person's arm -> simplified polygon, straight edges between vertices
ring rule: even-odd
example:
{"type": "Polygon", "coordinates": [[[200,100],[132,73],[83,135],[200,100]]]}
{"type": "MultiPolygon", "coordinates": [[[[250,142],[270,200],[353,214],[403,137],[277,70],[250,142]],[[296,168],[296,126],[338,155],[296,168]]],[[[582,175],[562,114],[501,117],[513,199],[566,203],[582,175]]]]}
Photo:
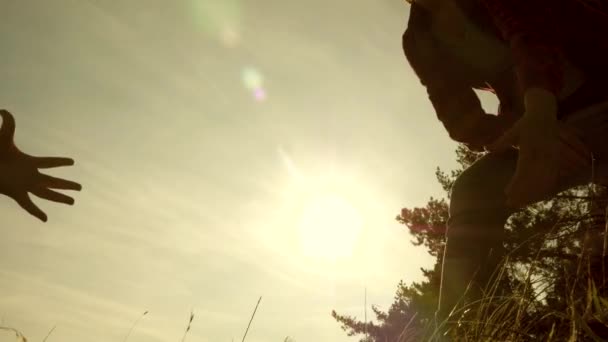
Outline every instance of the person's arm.
{"type": "Polygon", "coordinates": [[[482,0],[495,24],[510,47],[515,64],[520,88],[526,99],[526,104],[536,108],[546,105],[554,106],[562,91],[564,83],[565,60],[555,25],[556,21],[554,12],[559,5],[541,0],[482,0]]]}
{"type": "Polygon", "coordinates": [[[422,84],[426,87],[429,98],[435,110],[437,116],[444,126],[453,140],[466,144],[475,149],[481,149],[486,145],[492,142],[504,132],[507,128],[505,120],[494,115],[486,114],[482,107],[479,99],[471,87],[459,81],[452,71],[445,68],[445,60],[434,47],[433,43],[415,30],[418,28],[410,26],[403,35],[402,46],[406,57],[410,65],[419,78],[422,84]]]}

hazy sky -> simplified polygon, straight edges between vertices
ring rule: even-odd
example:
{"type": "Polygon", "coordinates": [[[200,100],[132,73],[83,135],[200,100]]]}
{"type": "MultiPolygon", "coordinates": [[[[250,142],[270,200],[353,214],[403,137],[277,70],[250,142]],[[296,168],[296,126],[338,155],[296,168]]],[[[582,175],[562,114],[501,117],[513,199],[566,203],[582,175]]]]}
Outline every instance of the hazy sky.
{"type": "MultiPolygon", "coordinates": [[[[351,341],[330,316],[331,310],[363,317],[364,288],[368,290],[368,302],[387,309],[400,278],[408,282],[422,279],[419,269],[432,261],[425,251],[411,246],[409,233],[393,219],[404,206],[424,205],[429,196],[443,195],[434,178],[435,166],[454,167],[454,143],[450,142],[401,51],[401,37],[410,7],[400,0],[334,0],[285,1],[273,0],[0,0],[0,105],[16,114],[18,144],[24,151],[39,155],[72,156],[78,164],[51,173],[83,183],[74,208],[38,201],[51,220],[44,225],[20,210],[10,199],[0,197],[0,314],[3,324],[21,329],[31,341],[41,341],[52,326],[57,326],[48,341],[122,341],[133,323],[147,309],[149,313],[137,326],[128,341],[180,341],[191,309],[196,313],[188,341],[240,341],[258,296],[264,296],[247,341],[282,341],[288,335],[299,341],[351,341]]],[[[7,333],[0,340],[13,341],[7,333]]]]}

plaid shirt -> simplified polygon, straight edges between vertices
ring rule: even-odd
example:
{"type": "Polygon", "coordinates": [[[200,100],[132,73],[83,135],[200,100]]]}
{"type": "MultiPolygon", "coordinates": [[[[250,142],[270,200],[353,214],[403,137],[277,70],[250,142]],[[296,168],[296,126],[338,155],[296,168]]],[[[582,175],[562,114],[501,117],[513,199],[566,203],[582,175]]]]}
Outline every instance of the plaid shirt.
{"type": "Polygon", "coordinates": [[[523,105],[518,95],[515,76],[512,72],[504,73],[495,79],[489,80],[476,69],[460,60],[445,46],[437,39],[431,31],[430,13],[413,2],[410,13],[408,27],[403,36],[403,50],[410,65],[426,89],[437,116],[453,139],[467,144],[471,147],[479,149],[493,141],[523,113],[523,105]],[[473,89],[491,90],[496,94],[500,101],[498,116],[485,113],[477,96],[473,89]],[[473,129],[463,133],[458,127],[463,121],[477,122],[477,126],[473,129]]]}
{"type": "Polygon", "coordinates": [[[414,3],[411,7],[408,27],[403,36],[403,49],[409,63],[426,89],[437,116],[453,139],[468,144],[473,147],[480,147],[493,141],[523,113],[521,90],[531,87],[541,87],[558,94],[562,87],[563,62],[566,57],[590,76],[582,87],[569,97],[559,102],[558,116],[562,117],[590,104],[608,100],[608,94],[605,90],[605,81],[608,69],[608,49],[598,45],[599,39],[607,30],[602,20],[591,20],[573,0],[550,0],[565,4],[559,11],[540,6],[545,0],[456,0],[463,9],[484,31],[503,37],[505,41],[510,43],[511,54],[515,64],[515,73],[504,73],[492,80],[487,79],[457,58],[435,38],[431,31],[430,13],[414,3]],[[478,98],[473,89],[485,89],[494,91],[500,102],[498,117],[484,113],[478,98]],[[464,134],[456,128],[464,121],[476,121],[478,126],[464,134]],[[569,13],[583,13],[570,19],[568,25],[560,26],[563,17],[569,13]],[[487,12],[475,9],[475,5],[485,5],[487,12]],[[489,16],[493,21],[489,21],[483,16],[489,16]]]}
{"type": "Polygon", "coordinates": [[[608,44],[606,40],[608,36],[608,17],[600,11],[608,13],[606,3],[601,7],[592,7],[583,0],[477,0],[485,7],[505,41],[509,43],[516,66],[517,73],[522,90],[533,87],[539,87],[548,90],[558,96],[563,87],[564,60],[567,59],[589,75],[595,75],[608,69],[608,44]]]}

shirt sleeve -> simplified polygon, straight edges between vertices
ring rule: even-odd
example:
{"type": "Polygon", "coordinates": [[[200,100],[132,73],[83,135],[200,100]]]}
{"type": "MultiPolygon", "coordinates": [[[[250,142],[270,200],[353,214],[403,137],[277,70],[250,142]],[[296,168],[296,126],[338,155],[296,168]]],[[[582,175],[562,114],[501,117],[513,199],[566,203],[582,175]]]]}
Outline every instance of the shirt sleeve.
{"type": "Polygon", "coordinates": [[[555,11],[559,9],[559,4],[545,0],[480,0],[486,8],[503,37],[509,44],[516,67],[518,81],[522,91],[535,87],[545,89],[558,97],[563,87],[563,59],[556,22],[555,11]]]}
{"type": "Polygon", "coordinates": [[[472,88],[452,73],[449,67],[446,67],[446,61],[436,48],[435,50],[432,42],[426,41],[424,37],[417,36],[408,29],[404,34],[402,44],[405,55],[412,68],[427,91],[428,96],[438,118],[443,124],[452,139],[473,146],[479,147],[486,145],[498,136],[504,130],[498,127],[500,120],[496,116],[486,114],[477,95],[472,88]]]}

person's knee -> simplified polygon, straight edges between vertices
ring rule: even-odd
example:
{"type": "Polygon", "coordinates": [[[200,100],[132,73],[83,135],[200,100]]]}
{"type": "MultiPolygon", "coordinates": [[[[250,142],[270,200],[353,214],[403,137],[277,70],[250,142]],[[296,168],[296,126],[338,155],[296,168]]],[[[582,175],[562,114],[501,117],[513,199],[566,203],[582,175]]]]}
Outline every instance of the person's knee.
{"type": "Polygon", "coordinates": [[[493,174],[489,172],[485,173],[475,172],[478,170],[465,170],[456,180],[453,185],[451,191],[449,213],[451,218],[473,214],[482,214],[489,209],[501,208],[505,206],[505,197],[502,188],[497,181],[492,179],[493,174]]]}
{"type": "Polygon", "coordinates": [[[498,226],[505,223],[510,211],[506,206],[504,189],[512,174],[518,155],[511,153],[503,153],[505,154],[488,155],[483,158],[461,173],[452,186],[450,197],[448,229],[448,236],[457,231],[481,229],[487,229],[491,226],[498,226]]]}

